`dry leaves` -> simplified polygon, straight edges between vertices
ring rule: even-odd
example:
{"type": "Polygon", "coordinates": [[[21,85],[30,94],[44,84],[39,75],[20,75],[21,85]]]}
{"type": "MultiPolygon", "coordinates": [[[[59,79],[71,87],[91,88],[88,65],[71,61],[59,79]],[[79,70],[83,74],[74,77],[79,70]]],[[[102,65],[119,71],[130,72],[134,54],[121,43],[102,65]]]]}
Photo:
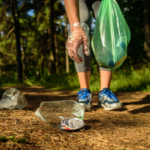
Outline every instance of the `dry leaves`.
{"type": "MultiPolygon", "coordinates": [[[[37,88],[40,90],[41,96],[37,91],[37,95],[27,95],[28,105],[25,109],[21,110],[0,110],[0,136],[8,137],[9,136],[16,135],[15,139],[28,138],[27,142],[20,143],[12,142],[10,139],[6,142],[0,142],[0,150],[57,150],[95,150],[106,150],[142,150],[150,149],[150,110],[145,112],[140,111],[140,109],[146,107],[150,107],[149,98],[146,104],[145,100],[143,104],[141,104],[142,98],[140,99],[133,98],[134,94],[133,92],[131,96],[133,101],[130,100],[130,93],[128,93],[128,97],[117,97],[126,105],[126,109],[123,111],[104,111],[103,108],[98,109],[95,105],[91,112],[85,112],[85,127],[79,131],[73,132],[63,131],[58,128],[54,128],[50,126],[40,119],[34,115],[35,110],[37,109],[41,101],[46,101],[50,95],[44,96],[44,90],[37,88]],[[134,110],[134,113],[129,112],[134,110]],[[139,100],[140,104],[137,104],[139,100]]],[[[56,100],[61,98],[64,99],[75,99],[76,97],[68,92],[68,97],[57,97],[56,99],[54,94],[53,96],[56,100]]],[[[146,98],[149,93],[138,93],[140,97],[146,98]]],[[[93,104],[95,104],[97,97],[97,93],[93,100],[93,104]]]]}

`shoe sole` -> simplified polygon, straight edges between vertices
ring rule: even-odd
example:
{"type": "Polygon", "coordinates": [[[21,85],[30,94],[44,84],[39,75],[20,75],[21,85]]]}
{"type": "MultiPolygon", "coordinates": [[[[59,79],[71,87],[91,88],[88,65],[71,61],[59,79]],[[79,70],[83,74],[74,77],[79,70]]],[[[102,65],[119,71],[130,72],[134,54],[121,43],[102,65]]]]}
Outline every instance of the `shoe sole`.
{"type": "Polygon", "coordinates": [[[91,111],[92,105],[89,103],[90,104],[80,103],[79,104],[84,107],[86,111],[91,111]]]}
{"type": "Polygon", "coordinates": [[[124,109],[123,105],[121,104],[120,106],[112,107],[105,107],[105,105],[98,103],[98,107],[101,108],[105,108],[103,109],[109,111],[116,110],[120,110],[124,109]]]}

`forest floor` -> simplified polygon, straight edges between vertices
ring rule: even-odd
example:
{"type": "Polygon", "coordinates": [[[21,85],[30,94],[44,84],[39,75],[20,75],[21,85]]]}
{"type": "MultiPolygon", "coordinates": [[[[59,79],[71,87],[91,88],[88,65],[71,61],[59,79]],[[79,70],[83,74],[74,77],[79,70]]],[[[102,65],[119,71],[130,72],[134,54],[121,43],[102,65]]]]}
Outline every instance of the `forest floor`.
{"type": "MultiPolygon", "coordinates": [[[[0,142],[0,150],[72,150],[137,150],[145,150],[150,149],[150,92],[123,92],[115,93],[118,98],[124,105],[124,110],[120,111],[106,111],[102,108],[97,108],[98,93],[93,93],[93,109],[89,112],[85,112],[85,127],[75,132],[63,131],[58,128],[54,128],[50,126],[45,122],[39,118],[35,116],[35,112],[38,107],[42,101],[65,100],[76,99],[76,91],[54,91],[46,89],[40,86],[34,86],[30,87],[17,87],[25,96],[27,98],[28,104],[24,109],[20,110],[0,110],[0,136],[8,137],[16,134],[16,139],[28,138],[27,140],[21,143],[14,142],[10,140],[4,142],[0,142]]],[[[9,88],[3,87],[2,90],[4,91],[9,88]]]]}

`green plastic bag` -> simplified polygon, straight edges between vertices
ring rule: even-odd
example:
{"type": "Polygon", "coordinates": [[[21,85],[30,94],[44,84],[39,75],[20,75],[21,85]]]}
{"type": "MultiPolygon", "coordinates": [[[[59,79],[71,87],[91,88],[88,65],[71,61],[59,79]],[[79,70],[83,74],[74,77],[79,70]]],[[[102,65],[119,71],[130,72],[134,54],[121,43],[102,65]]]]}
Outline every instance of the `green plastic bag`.
{"type": "Polygon", "coordinates": [[[117,0],[102,0],[97,16],[96,24],[93,35],[91,43],[92,49],[96,59],[99,65],[100,66],[108,68],[115,69],[119,67],[123,63],[127,56],[127,47],[131,37],[130,31],[125,19],[121,11],[119,6],[116,1],[117,0]]]}

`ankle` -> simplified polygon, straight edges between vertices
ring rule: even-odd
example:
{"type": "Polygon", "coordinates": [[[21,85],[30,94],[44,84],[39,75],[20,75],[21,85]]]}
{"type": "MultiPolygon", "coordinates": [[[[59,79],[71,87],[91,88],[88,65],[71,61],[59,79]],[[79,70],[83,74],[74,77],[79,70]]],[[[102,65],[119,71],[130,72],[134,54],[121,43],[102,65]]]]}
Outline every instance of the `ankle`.
{"type": "Polygon", "coordinates": [[[80,90],[91,90],[88,88],[80,88],[80,90]]]}

